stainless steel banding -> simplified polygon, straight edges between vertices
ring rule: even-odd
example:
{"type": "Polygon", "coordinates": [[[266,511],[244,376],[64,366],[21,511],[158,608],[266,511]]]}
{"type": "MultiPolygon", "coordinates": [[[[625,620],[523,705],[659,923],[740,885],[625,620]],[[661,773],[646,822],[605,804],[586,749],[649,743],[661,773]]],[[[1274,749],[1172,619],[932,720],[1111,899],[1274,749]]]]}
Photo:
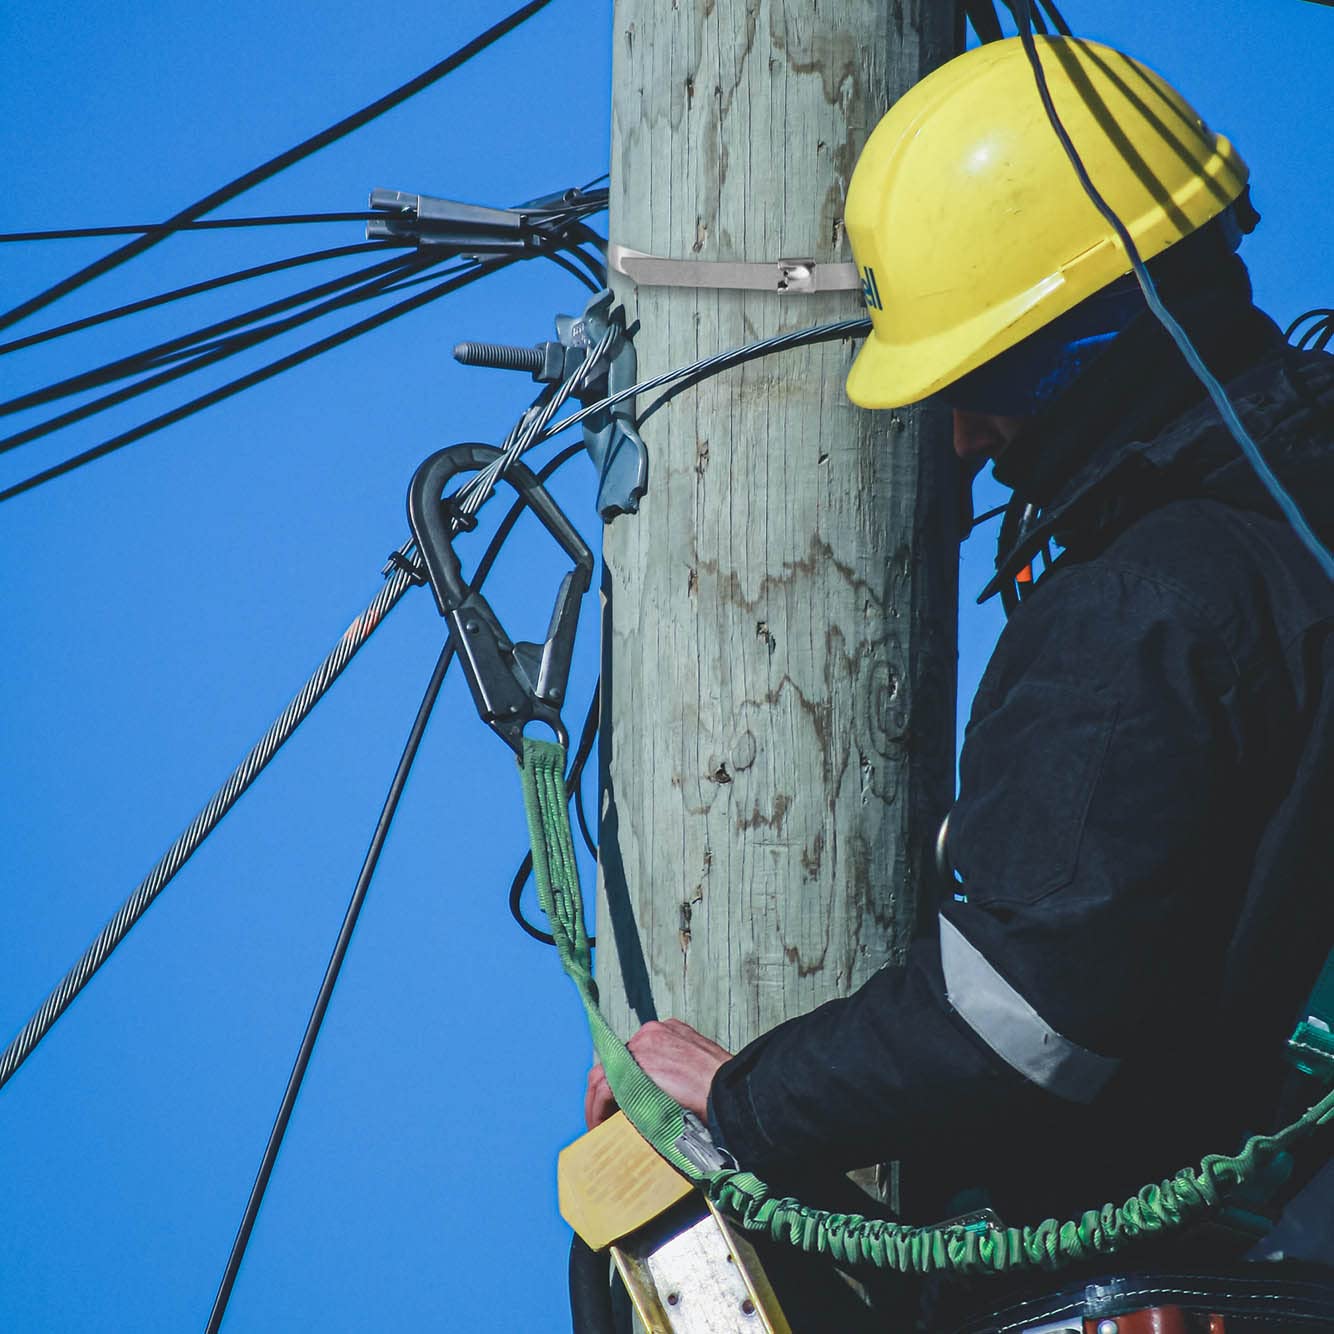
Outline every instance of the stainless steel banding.
{"type": "Polygon", "coordinates": [[[958,1014],[996,1054],[1033,1083],[1067,1100],[1084,1103],[1092,1101],[1118,1069],[1121,1061],[1094,1053],[1055,1031],[943,914],[939,920],[942,965],[948,1000],[958,1014]]]}
{"type": "Polygon", "coordinates": [[[611,269],[630,278],[638,285],[769,291],[784,294],[816,294],[822,292],[860,290],[863,282],[857,269],[852,263],[818,263],[812,258],[781,259],[771,262],[722,261],[665,258],[651,255],[613,242],[608,247],[608,264],[611,269]]]}

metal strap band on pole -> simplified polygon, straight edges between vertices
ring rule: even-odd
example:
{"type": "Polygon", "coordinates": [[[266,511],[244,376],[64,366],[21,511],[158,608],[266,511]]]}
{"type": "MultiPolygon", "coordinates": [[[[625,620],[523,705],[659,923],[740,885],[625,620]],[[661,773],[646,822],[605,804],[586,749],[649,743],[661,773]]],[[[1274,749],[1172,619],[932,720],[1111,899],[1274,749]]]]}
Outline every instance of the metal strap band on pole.
{"type": "Polygon", "coordinates": [[[836,291],[861,290],[863,280],[853,263],[818,263],[812,258],[789,258],[768,262],[724,261],[667,258],[652,255],[612,242],[607,251],[609,268],[630,278],[638,285],[768,291],[786,295],[807,295],[836,291]]]}
{"type": "Polygon", "coordinates": [[[410,571],[396,565],[371,603],[351,624],[340,640],[276,721],[163,856],[0,1056],[0,1088],[8,1081],[109,956],[296,729],[416,579],[410,571]]]}

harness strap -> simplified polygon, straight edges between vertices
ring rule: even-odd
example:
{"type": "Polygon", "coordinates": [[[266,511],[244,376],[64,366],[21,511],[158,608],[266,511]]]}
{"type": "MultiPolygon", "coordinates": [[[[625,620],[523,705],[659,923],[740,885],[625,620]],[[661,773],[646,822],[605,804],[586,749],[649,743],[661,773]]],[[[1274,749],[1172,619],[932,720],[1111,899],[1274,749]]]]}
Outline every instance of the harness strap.
{"type": "Polygon", "coordinates": [[[686,1133],[686,1111],[649,1078],[605,1019],[599,1007],[574,848],[565,777],[566,747],[524,736],[520,776],[533,855],[533,868],[540,907],[548,917],[557,953],[584,1006],[595,1052],[604,1069],[614,1098],[636,1129],[667,1161],[695,1185],[704,1185],[708,1177],[676,1147],[686,1133]]]}

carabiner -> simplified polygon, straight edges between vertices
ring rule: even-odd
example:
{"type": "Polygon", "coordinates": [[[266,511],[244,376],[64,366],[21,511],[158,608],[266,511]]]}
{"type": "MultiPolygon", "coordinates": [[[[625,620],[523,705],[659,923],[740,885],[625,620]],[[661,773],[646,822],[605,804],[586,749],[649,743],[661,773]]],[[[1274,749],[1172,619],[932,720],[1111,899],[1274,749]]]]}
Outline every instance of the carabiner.
{"type": "Polygon", "coordinates": [[[559,712],[566,690],[581,599],[590,586],[594,559],[588,546],[530,469],[516,461],[502,474],[575,564],[561,582],[544,643],[512,642],[481,592],[469,593],[451,538],[460,525],[443,493],[448,483],[460,473],[481,471],[502,454],[500,450],[483,444],[460,444],[440,450],[425,460],[414,474],[408,493],[408,517],[438,608],[446,620],[480,716],[520,755],[524,727],[534,719],[551,728],[563,745],[569,740],[559,712]]]}

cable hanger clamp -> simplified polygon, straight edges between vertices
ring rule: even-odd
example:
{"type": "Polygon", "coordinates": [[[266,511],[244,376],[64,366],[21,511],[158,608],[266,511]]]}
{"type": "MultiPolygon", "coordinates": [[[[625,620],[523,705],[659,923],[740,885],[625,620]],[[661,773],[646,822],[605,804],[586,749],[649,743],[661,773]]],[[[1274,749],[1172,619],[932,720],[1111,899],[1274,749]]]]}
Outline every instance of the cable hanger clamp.
{"type": "Polygon", "coordinates": [[[663,286],[708,289],[738,289],[805,295],[834,291],[860,290],[863,284],[855,265],[847,262],[819,264],[812,258],[782,259],[772,262],[685,260],[655,256],[612,242],[607,249],[608,266],[641,286],[663,286]]]}

